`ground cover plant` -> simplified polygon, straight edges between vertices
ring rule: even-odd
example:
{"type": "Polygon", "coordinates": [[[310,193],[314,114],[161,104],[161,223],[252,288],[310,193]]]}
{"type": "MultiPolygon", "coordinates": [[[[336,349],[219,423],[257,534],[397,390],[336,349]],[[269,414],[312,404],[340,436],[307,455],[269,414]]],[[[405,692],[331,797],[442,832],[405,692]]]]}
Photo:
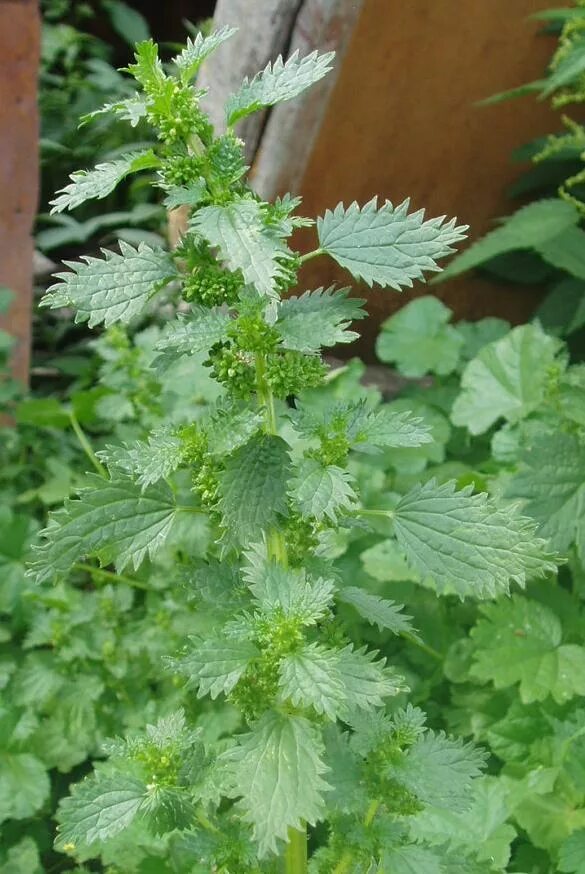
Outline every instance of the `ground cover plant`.
{"type": "MultiPolygon", "coordinates": [[[[234,34],[229,28],[189,42],[166,73],[153,42],[141,42],[130,70],[140,92],[109,107],[115,115],[142,115],[156,130],[158,146],[76,175],[55,200],[55,209],[74,208],[140,169],[155,170],[168,207],[190,206],[189,230],[174,253],[142,243],[69,264],[43,299],[46,306],[75,308],[78,320],[115,329],[145,314],[153,297],[182,298],[184,304],[158,335],[152,369],[161,376],[202,355],[218,398],[190,421],[163,414],[146,438],[104,446],[78,496],[52,515],[31,568],[37,582],[51,587],[83,569],[94,580],[104,574],[113,587],[148,580],[170,544],[177,546],[162,565],[166,586],[186,592],[196,616],[186,615],[191,637],[168,647],[168,682],[181,691],[183,707],[176,710],[177,696],[153,688],[151,707],[134,713],[135,731],[104,746],[107,757],[59,804],[57,848],[89,871],[98,858],[108,871],[233,872],[483,872],[505,870],[508,858],[497,843],[454,841],[446,822],[484,828],[486,750],[428,725],[424,713],[408,696],[424,701],[420,680],[402,653],[403,646],[436,659],[436,650],[397,601],[362,585],[353,543],[390,530],[399,580],[421,577],[436,614],[442,613],[437,594],[492,600],[556,570],[556,558],[536,530],[539,523],[497,494],[488,497],[475,477],[428,479],[420,473],[442,454],[445,434],[431,408],[426,419],[417,414],[417,401],[385,405],[374,391],[359,392],[354,366],[328,374],[320,350],[357,337],[349,325],[363,316],[362,303],[343,289],[297,290],[298,270],[307,258],[332,256],[357,279],[399,291],[421,278],[464,237],[465,227],[387,202],[335,207],[316,221],[317,248],[301,256],[290,247],[293,230],[315,223],[296,214],[301,201],[290,196],[264,203],[246,186],[241,144],[233,130],[239,119],[282,100],[292,99],[326,74],[334,58],[316,53],[275,63],[244,84],[226,105],[227,134],[215,136],[190,83],[205,57],[234,34]],[[403,492],[386,489],[382,464],[410,457],[403,492]],[[378,626],[386,649],[389,635],[402,643],[391,661],[366,642],[378,626]]],[[[449,373],[456,356],[440,338],[455,336],[441,316],[438,347],[406,367],[423,372],[446,351],[438,373],[449,373]]],[[[8,733],[18,750],[20,725],[14,718],[8,733]]],[[[581,690],[564,682],[560,703],[581,690]]],[[[468,347],[481,344],[469,328],[468,347]]]]}

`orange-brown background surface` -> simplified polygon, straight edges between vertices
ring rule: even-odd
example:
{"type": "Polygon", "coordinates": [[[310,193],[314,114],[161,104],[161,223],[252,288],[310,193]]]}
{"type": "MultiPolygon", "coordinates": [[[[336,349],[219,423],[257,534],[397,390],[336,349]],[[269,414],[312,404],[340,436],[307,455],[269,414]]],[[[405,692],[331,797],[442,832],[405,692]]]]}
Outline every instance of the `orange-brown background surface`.
{"type": "MultiPolygon", "coordinates": [[[[552,6],[549,0],[366,0],[301,187],[306,215],[321,214],[340,200],[366,202],[376,193],[397,203],[409,195],[415,208],[426,207],[429,215],[457,215],[475,238],[488,230],[493,218],[514,211],[505,190],[521,169],[511,162],[511,150],[536,136],[554,131],[558,125],[546,104],[531,97],[488,107],[476,107],[474,103],[492,94],[541,77],[555,45],[554,38],[539,33],[542,25],[526,20],[531,13],[552,6]]],[[[516,322],[530,317],[537,299],[536,288],[499,285],[465,277],[432,289],[462,317],[473,319],[494,314],[516,322]]],[[[374,324],[361,323],[360,329],[370,331],[360,352],[370,344],[380,320],[413,296],[413,292],[372,291],[367,292],[374,324]]],[[[306,265],[303,277],[308,287],[348,281],[348,275],[328,259],[318,259],[306,265]]],[[[425,293],[425,286],[417,285],[414,294],[425,293]]]]}

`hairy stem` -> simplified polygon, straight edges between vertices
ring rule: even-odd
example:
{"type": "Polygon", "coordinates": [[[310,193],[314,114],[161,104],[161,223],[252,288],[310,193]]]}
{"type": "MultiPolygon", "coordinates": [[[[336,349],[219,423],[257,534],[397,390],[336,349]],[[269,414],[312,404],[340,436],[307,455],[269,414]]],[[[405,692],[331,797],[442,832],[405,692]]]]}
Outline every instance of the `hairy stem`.
{"type": "MultiPolygon", "coordinates": [[[[343,854],[339,862],[334,869],[333,874],[351,874],[354,857],[353,851],[348,849],[343,854]]],[[[374,799],[370,804],[366,812],[363,822],[364,825],[367,829],[372,823],[381,803],[379,799],[374,799]]]]}
{"type": "Polygon", "coordinates": [[[90,564],[82,562],[77,562],[73,565],[73,569],[86,572],[92,576],[117,583],[125,583],[132,587],[147,590],[150,588],[147,584],[139,580],[94,566],[90,564]]]}
{"type": "Polygon", "coordinates": [[[303,255],[301,255],[300,260],[301,265],[310,260],[325,253],[320,247],[316,249],[311,251],[303,255]]]}
{"type": "MultiPolygon", "coordinates": [[[[278,426],[273,393],[266,379],[266,359],[264,355],[258,354],[255,361],[256,369],[256,390],[259,405],[264,409],[265,415],[264,429],[267,434],[277,435],[278,431],[278,426]]],[[[307,874],[307,834],[305,825],[301,830],[289,829],[284,859],[284,874],[307,874]]],[[[268,532],[268,554],[281,564],[287,567],[288,559],[286,543],[283,533],[275,528],[268,532]]]]}

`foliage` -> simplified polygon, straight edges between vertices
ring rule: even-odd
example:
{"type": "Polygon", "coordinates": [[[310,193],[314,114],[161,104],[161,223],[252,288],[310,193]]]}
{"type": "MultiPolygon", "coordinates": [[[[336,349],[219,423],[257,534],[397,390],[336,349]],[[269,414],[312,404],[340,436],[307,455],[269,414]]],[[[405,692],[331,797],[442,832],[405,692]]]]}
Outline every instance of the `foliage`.
{"type": "MultiPolygon", "coordinates": [[[[378,527],[394,544],[397,572],[418,580],[440,614],[443,610],[432,591],[483,600],[555,573],[555,560],[532,520],[498,494],[488,496],[449,476],[430,481],[424,468],[443,454],[449,427],[442,412],[424,414],[424,402],[381,404],[378,394],[360,390],[351,372],[328,375],[320,347],[354,338],[348,328],[362,304],[333,289],[283,296],[297,285],[302,260],[326,253],[369,283],[399,289],[432,270],[463,236],[466,228],[391,204],[339,207],[317,220],[318,249],[302,256],[290,247],[293,228],[313,222],[294,214],[301,202],[289,196],[268,204],[253,194],[244,181],[242,146],[231,125],[246,113],[294,96],[323,76],[332,59],[318,54],[276,62],[239,90],[228,106],[229,132],[216,138],[190,83],[204,57],[231,34],[223,32],[189,42],[168,73],[152,41],[141,42],[130,70],[141,90],[131,99],[157,134],[146,165],[98,170],[100,185],[87,186],[89,174],[74,174],[58,208],[99,195],[127,171],[159,167],[155,183],[174,204],[187,204],[192,218],[176,252],[129,246],[70,264],[42,302],[46,307],[74,306],[80,319],[111,325],[98,347],[104,357],[100,386],[89,399],[73,395],[69,405],[46,408],[52,424],[70,420],[97,473],[80,481],[79,495],[54,512],[40,537],[30,569],[49,602],[81,579],[81,595],[95,598],[102,578],[113,594],[138,588],[146,601],[177,598],[176,625],[165,635],[167,688],[158,688],[160,667],[133,661],[125,627],[121,635],[129,666],[142,674],[138,689],[156,686],[98,729],[127,735],[102,747],[108,757],[59,804],[57,849],[80,862],[99,858],[106,870],[275,872],[281,855],[289,872],[338,872],[424,865],[431,871],[503,871],[507,860],[505,845],[494,858],[480,841],[447,840],[449,818],[471,817],[483,800],[485,752],[426,723],[424,713],[405,698],[421,682],[396,641],[404,638],[424,656],[435,650],[399,601],[371,590],[358,557],[379,543],[378,527]],[[184,299],[164,329],[146,328],[129,347],[121,325],[141,317],[154,294],[160,299],[184,299]],[[114,423],[95,455],[80,427],[97,412],[114,423]],[[391,459],[405,462],[405,488],[386,489],[375,476],[391,459]],[[204,392],[197,405],[188,394],[194,385],[204,392]],[[307,863],[307,825],[311,830],[311,854],[307,863]],[[202,360],[210,377],[200,379],[202,360]]],[[[42,624],[33,640],[40,648],[15,688],[28,707],[70,691],[43,648],[51,641],[60,660],[72,653],[42,624]]],[[[493,332],[444,330],[446,313],[438,314],[449,344],[456,336],[456,356],[472,358],[493,332]]],[[[147,610],[134,645],[147,647],[157,624],[147,610]]],[[[71,762],[52,761],[67,773],[95,751],[95,736],[71,762]]],[[[573,643],[555,636],[550,649],[574,657],[573,643]]],[[[104,626],[80,606],[79,613],[98,637],[104,626]]],[[[562,697],[578,692],[560,679],[562,697]]],[[[98,694],[112,695],[112,683],[104,683],[98,694]]],[[[10,735],[18,746],[20,721],[10,735]]]]}
{"type": "MultiPolygon", "coordinates": [[[[571,336],[585,327],[585,261],[583,257],[585,234],[582,225],[585,214],[585,171],[583,167],[585,152],[585,129],[580,122],[562,114],[563,131],[531,143],[516,152],[520,160],[530,159],[534,164],[513,187],[511,193],[524,199],[528,196],[534,200],[499,222],[497,227],[453,259],[437,282],[479,267],[501,279],[514,283],[544,283],[548,292],[539,309],[539,315],[544,326],[560,336],[571,336]]],[[[585,98],[585,2],[575,0],[570,9],[553,9],[535,16],[561,32],[546,75],[542,79],[489,98],[484,103],[494,103],[535,94],[551,101],[554,109],[582,103],[585,98]]]]}

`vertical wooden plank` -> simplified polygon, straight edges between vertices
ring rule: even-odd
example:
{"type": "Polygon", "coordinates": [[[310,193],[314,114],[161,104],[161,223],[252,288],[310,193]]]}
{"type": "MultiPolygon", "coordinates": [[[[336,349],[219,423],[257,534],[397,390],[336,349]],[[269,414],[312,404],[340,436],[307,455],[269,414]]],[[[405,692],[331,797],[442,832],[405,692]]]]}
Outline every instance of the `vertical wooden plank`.
{"type": "Polygon", "coordinates": [[[38,201],[38,134],[37,81],[40,52],[40,18],[36,0],[0,0],[0,190],[2,194],[0,201],[0,284],[13,290],[15,297],[11,310],[0,324],[18,339],[13,360],[13,375],[24,383],[28,382],[30,350],[33,276],[33,242],[31,233],[38,201]]]}
{"type": "MultiPolygon", "coordinates": [[[[298,192],[304,196],[303,214],[318,215],[341,200],[365,202],[376,194],[397,202],[410,195],[413,208],[426,207],[429,215],[455,215],[470,226],[474,239],[489,229],[494,218],[515,210],[505,191],[520,170],[511,161],[511,150],[531,139],[561,127],[546,103],[529,98],[481,109],[473,103],[496,92],[541,77],[555,44],[553,38],[537,34],[539,25],[528,20],[528,15],[551,5],[549,0],[470,0],[464,4],[457,0],[365,0],[363,7],[306,172],[298,192]]],[[[475,319],[490,314],[518,321],[529,317],[536,302],[534,287],[509,286],[466,277],[432,289],[463,317],[475,319]]],[[[371,331],[361,351],[370,349],[377,323],[405,302],[405,297],[390,291],[365,290],[373,317],[363,329],[371,331]]],[[[348,275],[326,258],[307,263],[304,273],[306,287],[348,282],[348,275]]],[[[429,293],[419,284],[417,294],[429,293]]]]}

